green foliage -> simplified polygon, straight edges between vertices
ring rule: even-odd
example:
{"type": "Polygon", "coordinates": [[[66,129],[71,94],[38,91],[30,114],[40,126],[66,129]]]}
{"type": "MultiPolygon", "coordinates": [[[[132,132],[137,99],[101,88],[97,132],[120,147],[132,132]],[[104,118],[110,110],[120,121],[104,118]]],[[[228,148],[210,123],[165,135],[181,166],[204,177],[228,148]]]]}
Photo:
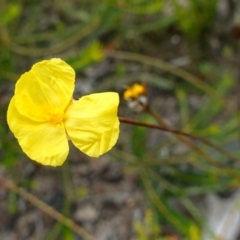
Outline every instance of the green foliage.
{"type": "Polygon", "coordinates": [[[217,7],[218,0],[188,0],[183,3],[179,2],[181,1],[175,0],[170,1],[172,2],[174,9],[174,14],[176,17],[176,22],[181,31],[185,34],[188,38],[196,40],[211,24],[215,16],[216,12],[216,5],[217,7]]]}
{"type": "MultiPolygon", "coordinates": [[[[137,222],[134,224],[134,228],[136,233],[136,240],[169,240],[177,238],[177,236],[173,234],[167,236],[163,236],[161,227],[154,214],[149,208],[145,213],[144,220],[141,224],[141,222],[137,222]]],[[[199,240],[201,239],[199,229],[195,224],[192,224],[189,229],[188,239],[195,240],[199,240]]]]}
{"type": "Polygon", "coordinates": [[[72,230],[66,227],[63,227],[61,232],[61,236],[62,236],[64,240],[74,240],[75,238],[74,234],[73,234],[72,230]]]}
{"type": "MultiPolygon", "coordinates": [[[[144,155],[144,154],[147,150],[147,134],[148,130],[145,128],[137,126],[133,126],[132,131],[132,136],[131,140],[132,146],[132,150],[133,154],[141,160],[141,159],[144,155]]],[[[149,116],[145,115],[144,115],[140,117],[139,120],[145,122],[149,122],[149,116]]]]}
{"type": "Polygon", "coordinates": [[[120,2],[116,0],[106,0],[103,2],[105,2],[116,7],[116,8],[120,8],[121,10],[135,14],[153,14],[162,10],[164,5],[164,1],[162,0],[156,1],[158,0],[137,0],[127,1],[125,0],[120,2]]]}
{"type": "MultiPolygon", "coordinates": [[[[175,155],[170,153],[162,159],[161,155],[168,149],[168,151],[174,147],[180,139],[172,138],[165,140],[163,144],[149,145],[149,140],[152,130],[140,129],[140,126],[133,129],[135,135],[131,142],[135,143],[133,153],[137,158],[133,168],[137,168],[138,175],[141,180],[143,189],[145,191],[154,212],[158,217],[160,224],[168,222],[181,234],[189,237],[186,239],[200,239],[200,228],[204,226],[203,215],[191,204],[191,198],[194,196],[202,195],[225,189],[235,187],[239,177],[239,171],[233,168],[226,157],[205,146],[197,144],[206,152],[207,156],[212,156],[216,159],[215,163],[201,155],[196,150],[192,151],[186,150],[185,154],[175,155]],[[191,217],[187,219],[185,215],[170,204],[172,198],[177,198],[189,213],[191,217]],[[222,168],[217,162],[227,163],[222,168]]],[[[238,141],[238,129],[239,125],[236,112],[228,112],[227,117],[224,118],[224,123],[219,124],[219,117],[226,107],[220,102],[215,100],[213,96],[207,95],[201,103],[201,107],[194,111],[190,108],[188,96],[190,94],[183,89],[176,89],[176,94],[179,105],[179,109],[182,129],[189,132],[193,132],[206,138],[218,143],[222,148],[230,147],[232,153],[238,156],[239,152],[238,147],[232,147],[230,143],[238,141]]],[[[215,89],[223,96],[226,96],[236,84],[234,77],[228,71],[219,73],[219,69],[215,69],[215,66],[211,66],[211,72],[209,68],[203,68],[204,74],[217,78],[215,89]]],[[[138,226],[139,236],[140,239],[149,239],[143,229],[138,226]]],[[[224,110],[229,111],[229,109],[224,110]]]]}
{"type": "Polygon", "coordinates": [[[18,210],[17,207],[17,199],[18,201],[17,197],[18,198],[16,194],[16,193],[11,192],[9,195],[8,200],[8,208],[7,206],[8,210],[7,208],[8,213],[12,215],[16,214],[18,210]]]}
{"type": "MultiPolygon", "coordinates": [[[[154,218],[154,214],[153,213],[150,209],[145,212],[144,222],[143,223],[137,222],[134,224],[134,228],[136,232],[136,240],[150,240],[148,239],[157,240],[163,240],[163,238],[160,237],[161,231],[161,229],[158,223],[154,218]]],[[[168,239],[166,237],[166,239],[164,238],[166,240],[168,239]]]]}
{"type": "Polygon", "coordinates": [[[70,59],[67,60],[67,61],[76,71],[80,71],[88,66],[89,66],[104,59],[104,53],[101,45],[100,42],[95,41],[81,51],[75,56],[70,59]]]}
{"type": "Polygon", "coordinates": [[[21,5],[16,3],[10,3],[10,4],[5,7],[7,8],[1,9],[0,14],[1,18],[0,19],[0,28],[16,19],[20,14],[21,12],[21,5]]]}

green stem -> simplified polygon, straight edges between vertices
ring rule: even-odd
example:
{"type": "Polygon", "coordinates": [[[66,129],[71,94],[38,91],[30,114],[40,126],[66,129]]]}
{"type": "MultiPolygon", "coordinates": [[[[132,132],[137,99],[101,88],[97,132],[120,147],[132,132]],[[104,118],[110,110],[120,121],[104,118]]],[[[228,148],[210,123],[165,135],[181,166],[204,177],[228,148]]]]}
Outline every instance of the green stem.
{"type": "Polygon", "coordinates": [[[187,228],[186,223],[184,223],[179,219],[172,213],[171,213],[167,207],[163,202],[159,196],[154,189],[150,181],[147,172],[144,170],[146,169],[141,168],[139,172],[141,180],[150,200],[159,211],[168,221],[174,225],[176,229],[177,229],[181,232],[187,232],[187,228]]]}
{"type": "Polygon", "coordinates": [[[0,185],[16,193],[28,201],[33,205],[40,209],[47,214],[58,221],[59,222],[68,227],[83,238],[85,240],[94,240],[94,238],[87,233],[84,229],[79,226],[74,222],[70,219],[66,217],[62,214],[58,212],[54,209],[33,195],[28,192],[24,189],[18,186],[13,182],[12,181],[1,178],[0,179],[0,185]]]}
{"type": "Polygon", "coordinates": [[[5,47],[10,49],[12,51],[20,55],[27,56],[36,57],[43,56],[47,54],[56,54],[65,50],[69,48],[81,40],[85,37],[92,33],[94,29],[96,29],[99,25],[99,19],[95,18],[92,22],[85,26],[70,37],[68,39],[53,45],[53,46],[42,48],[29,48],[12,41],[6,28],[3,33],[3,31],[1,31],[2,35],[4,32],[4,39],[2,39],[5,47]]]}

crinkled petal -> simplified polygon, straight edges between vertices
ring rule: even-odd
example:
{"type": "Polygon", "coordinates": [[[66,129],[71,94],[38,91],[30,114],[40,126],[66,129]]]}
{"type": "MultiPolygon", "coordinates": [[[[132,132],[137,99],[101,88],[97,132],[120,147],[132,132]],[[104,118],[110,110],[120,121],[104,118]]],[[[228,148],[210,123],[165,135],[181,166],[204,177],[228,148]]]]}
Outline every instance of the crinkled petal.
{"type": "Polygon", "coordinates": [[[117,112],[119,101],[119,97],[117,93],[110,92],[106,93],[101,93],[88,95],[83,97],[69,105],[66,111],[65,127],[68,135],[71,140],[76,147],[86,154],[92,157],[97,157],[103,154],[111,149],[115,144],[118,138],[119,132],[119,121],[117,116],[117,112]]]}
{"type": "Polygon", "coordinates": [[[16,85],[15,94],[16,100],[16,106],[19,112],[23,115],[33,120],[40,122],[46,121],[47,114],[50,112],[63,112],[68,105],[71,99],[74,90],[75,72],[67,63],[60,59],[56,58],[49,60],[45,60],[35,64],[29,72],[27,72],[21,76],[16,85]]]}
{"type": "Polygon", "coordinates": [[[32,120],[24,116],[19,113],[15,106],[15,97],[13,97],[9,105],[7,115],[7,121],[10,128],[13,133],[17,139],[22,149],[31,159],[36,161],[44,165],[58,166],[63,164],[68,154],[69,149],[67,137],[64,127],[45,123],[40,123],[32,120]]]}

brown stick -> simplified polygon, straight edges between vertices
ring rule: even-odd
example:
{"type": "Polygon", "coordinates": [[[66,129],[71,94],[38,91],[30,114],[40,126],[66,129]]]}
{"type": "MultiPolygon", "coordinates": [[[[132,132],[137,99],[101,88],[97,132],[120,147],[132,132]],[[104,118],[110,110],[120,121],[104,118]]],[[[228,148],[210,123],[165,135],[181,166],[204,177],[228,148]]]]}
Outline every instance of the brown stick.
{"type": "MultiPolygon", "coordinates": [[[[211,142],[210,141],[198,136],[183,132],[179,130],[174,129],[169,127],[164,127],[157,125],[140,122],[135,120],[121,117],[119,117],[120,122],[129,124],[134,125],[136,125],[153,129],[157,129],[162,131],[169,132],[173,133],[173,134],[185,136],[199,141],[210,147],[211,147],[229,158],[229,160],[232,159],[230,160],[238,161],[238,159],[227,151],[223,149],[217,145],[211,142]]],[[[154,114],[152,111],[151,114],[154,114]]],[[[147,111],[151,111],[150,109],[147,111]]]]}
{"type": "Polygon", "coordinates": [[[59,222],[68,227],[73,231],[79,235],[85,240],[94,240],[94,238],[87,233],[84,229],[79,226],[74,222],[45,203],[24,189],[18,186],[13,182],[9,180],[1,178],[0,179],[0,185],[1,185],[7,189],[12,191],[16,193],[28,201],[33,205],[40,209],[47,214],[58,221],[59,222]]]}

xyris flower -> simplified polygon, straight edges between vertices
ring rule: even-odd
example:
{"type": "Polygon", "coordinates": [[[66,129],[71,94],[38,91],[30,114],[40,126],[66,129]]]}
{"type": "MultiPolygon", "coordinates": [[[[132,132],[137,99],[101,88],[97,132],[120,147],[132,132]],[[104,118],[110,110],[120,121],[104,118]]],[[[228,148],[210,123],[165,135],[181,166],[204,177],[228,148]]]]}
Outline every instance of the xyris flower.
{"type": "Polygon", "coordinates": [[[140,84],[136,83],[131,86],[126,86],[126,89],[123,96],[124,98],[127,102],[130,109],[136,112],[141,112],[146,108],[148,104],[147,92],[146,85],[144,84],[140,84]]]}
{"type": "Polygon", "coordinates": [[[7,115],[7,121],[10,128],[17,139],[23,151],[32,159],[44,165],[59,166],[65,161],[69,151],[69,146],[68,141],[71,140],[76,147],[89,156],[97,157],[109,151],[115,144],[118,138],[119,132],[119,121],[117,116],[117,112],[119,101],[119,97],[117,93],[111,92],[92,94],[82,97],[76,101],[72,99],[74,88],[75,76],[75,72],[67,63],[60,59],[54,58],[54,59],[42,61],[34,65],[29,72],[24,73],[16,83],[14,95],[9,104],[7,115]]]}

